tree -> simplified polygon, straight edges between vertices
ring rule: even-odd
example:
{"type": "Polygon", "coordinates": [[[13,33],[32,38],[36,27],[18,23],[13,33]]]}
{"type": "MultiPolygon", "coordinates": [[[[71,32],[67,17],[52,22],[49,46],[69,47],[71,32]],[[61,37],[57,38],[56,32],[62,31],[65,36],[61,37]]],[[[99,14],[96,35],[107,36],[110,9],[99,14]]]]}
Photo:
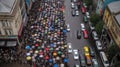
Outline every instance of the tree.
{"type": "Polygon", "coordinates": [[[120,61],[118,62],[117,62],[112,66],[115,67],[120,67],[120,61]]]}
{"type": "Polygon", "coordinates": [[[100,17],[98,14],[94,13],[91,15],[91,16],[90,20],[94,26],[98,23],[96,22],[99,22],[101,18],[100,17]]]}
{"type": "Polygon", "coordinates": [[[102,20],[100,21],[95,25],[95,29],[99,36],[100,35],[101,35],[103,27],[103,21],[102,20]]]}
{"type": "Polygon", "coordinates": [[[92,1],[90,0],[83,0],[84,4],[85,2],[88,7],[91,5],[92,5],[92,1]]]}
{"type": "MultiPolygon", "coordinates": [[[[109,47],[107,50],[108,60],[111,61],[114,56],[119,52],[120,52],[120,50],[117,45],[114,44],[110,46],[109,47]]],[[[110,61],[110,63],[111,63],[111,62],[110,61]]]]}

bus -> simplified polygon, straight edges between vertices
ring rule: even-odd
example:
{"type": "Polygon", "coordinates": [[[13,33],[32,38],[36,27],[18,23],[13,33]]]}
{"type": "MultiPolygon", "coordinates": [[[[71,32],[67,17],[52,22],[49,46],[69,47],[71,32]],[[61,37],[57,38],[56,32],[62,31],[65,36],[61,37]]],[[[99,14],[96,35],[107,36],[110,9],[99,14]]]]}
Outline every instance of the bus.
{"type": "Polygon", "coordinates": [[[101,59],[104,66],[105,67],[109,67],[109,63],[107,58],[104,52],[102,51],[101,50],[100,55],[101,59]]]}

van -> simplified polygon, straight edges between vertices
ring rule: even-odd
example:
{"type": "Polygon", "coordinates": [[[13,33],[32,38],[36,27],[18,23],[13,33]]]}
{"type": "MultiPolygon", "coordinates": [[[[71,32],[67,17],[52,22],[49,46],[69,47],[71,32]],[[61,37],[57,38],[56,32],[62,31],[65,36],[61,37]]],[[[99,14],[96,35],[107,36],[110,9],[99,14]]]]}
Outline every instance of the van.
{"type": "Polygon", "coordinates": [[[100,55],[101,59],[104,66],[105,67],[109,67],[109,63],[107,58],[104,52],[102,51],[101,50],[100,55]]]}

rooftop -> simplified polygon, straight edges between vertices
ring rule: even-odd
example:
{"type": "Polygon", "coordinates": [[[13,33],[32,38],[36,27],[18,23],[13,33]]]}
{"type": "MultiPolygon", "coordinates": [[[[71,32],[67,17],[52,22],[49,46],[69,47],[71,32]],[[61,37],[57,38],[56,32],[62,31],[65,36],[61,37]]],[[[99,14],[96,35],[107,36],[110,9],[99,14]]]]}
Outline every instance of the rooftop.
{"type": "Polygon", "coordinates": [[[120,13],[116,15],[115,14],[115,19],[116,19],[119,25],[120,25],[120,13]]]}
{"type": "Polygon", "coordinates": [[[120,1],[116,1],[115,2],[111,2],[109,5],[108,3],[108,7],[111,13],[116,13],[120,12],[120,1]]]}
{"type": "Polygon", "coordinates": [[[13,7],[16,0],[0,0],[0,14],[6,13],[10,13],[13,7]]]}

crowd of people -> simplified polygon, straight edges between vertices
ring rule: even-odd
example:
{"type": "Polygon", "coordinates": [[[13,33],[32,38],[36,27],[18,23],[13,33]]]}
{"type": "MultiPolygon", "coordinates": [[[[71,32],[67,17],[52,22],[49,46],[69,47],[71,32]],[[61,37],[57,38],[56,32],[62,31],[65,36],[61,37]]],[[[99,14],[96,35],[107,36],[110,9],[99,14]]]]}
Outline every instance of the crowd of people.
{"type": "Polygon", "coordinates": [[[17,58],[17,52],[16,47],[3,47],[5,48],[0,48],[0,63],[9,63],[16,62],[17,58]]]}
{"type": "Polygon", "coordinates": [[[27,25],[26,29],[24,33],[25,41],[26,58],[26,60],[29,62],[33,64],[34,64],[35,67],[39,66],[50,67],[57,67],[61,64],[66,66],[64,67],[67,67],[68,58],[66,49],[67,47],[66,39],[67,35],[66,36],[67,31],[65,22],[64,17],[64,0],[39,0],[34,3],[29,16],[29,21],[27,25]]]}

